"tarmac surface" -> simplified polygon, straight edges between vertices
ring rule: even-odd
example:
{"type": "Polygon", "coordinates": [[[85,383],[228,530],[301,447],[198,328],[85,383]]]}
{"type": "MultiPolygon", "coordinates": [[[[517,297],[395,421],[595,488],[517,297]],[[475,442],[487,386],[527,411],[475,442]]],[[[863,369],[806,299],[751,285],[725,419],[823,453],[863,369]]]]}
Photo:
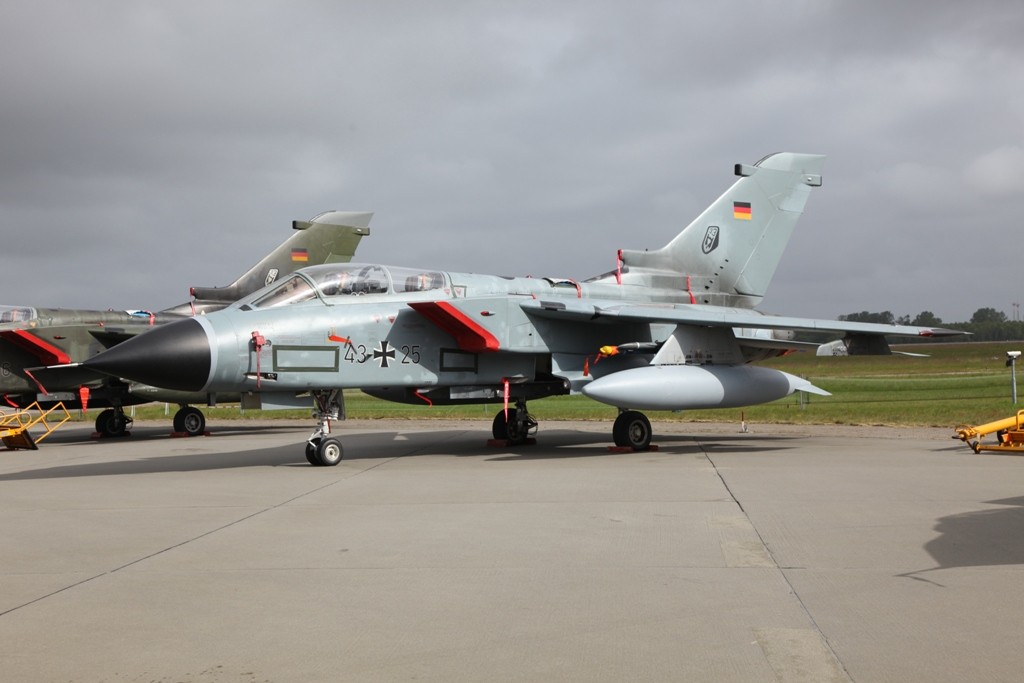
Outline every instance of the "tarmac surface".
{"type": "Polygon", "coordinates": [[[33,451],[0,452],[0,675],[4,681],[219,682],[342,681],[1015,681],[1024,676],[1024,458],[973,453],[946,430],[755,426],[654,423],[658,451],[626,453],[610,451],[610,422],[542,423],[536,446],[488,447],[490,422],[349,422],[338,425],[346,459],[335,468],[310,467],[302,452],[311,422],[211,424],[211,437],[168,439],[169,424],[137,424],[129,439],[91,440],[85,427],[65,427],[33,451]]]}

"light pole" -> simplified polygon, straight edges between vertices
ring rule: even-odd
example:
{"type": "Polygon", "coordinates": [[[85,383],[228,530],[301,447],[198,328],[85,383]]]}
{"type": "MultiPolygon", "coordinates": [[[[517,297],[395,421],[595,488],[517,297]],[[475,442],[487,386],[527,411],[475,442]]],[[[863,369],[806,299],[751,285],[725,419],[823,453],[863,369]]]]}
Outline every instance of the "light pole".
{"type": "Polygon", "coordinates": [[[1011,368],[1011,376],[1012,398],[1013,404],[1017,404],[1017,389],[1015,373],[1015,362],[1021,355],[1022,351],[1006,351],[1007,358],[1006,365],[1011,368]]]}

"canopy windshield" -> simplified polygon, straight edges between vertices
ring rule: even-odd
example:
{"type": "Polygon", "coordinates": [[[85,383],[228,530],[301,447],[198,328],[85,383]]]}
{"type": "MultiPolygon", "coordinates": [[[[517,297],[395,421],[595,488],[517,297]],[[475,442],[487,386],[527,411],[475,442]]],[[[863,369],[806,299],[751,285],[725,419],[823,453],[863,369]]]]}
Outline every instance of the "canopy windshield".
{"type": "Polygon", "coordinates": [[[256,299],[251,305],[258,308],[264,308],[295,304],[319,297],[329,303],[336,297],[415,292],[444,289],[445,277],[441,272],[391,267],[373,264],[346,263],[342,264],[327,264],[305,268],[295,273],[256,299]]]}
{"type": "Polygon", "coordinates": [[[26,322],[35,318],[37,314],[34,308],[13,306],[0,305],[0,323],[11,323],[26,322]]]}

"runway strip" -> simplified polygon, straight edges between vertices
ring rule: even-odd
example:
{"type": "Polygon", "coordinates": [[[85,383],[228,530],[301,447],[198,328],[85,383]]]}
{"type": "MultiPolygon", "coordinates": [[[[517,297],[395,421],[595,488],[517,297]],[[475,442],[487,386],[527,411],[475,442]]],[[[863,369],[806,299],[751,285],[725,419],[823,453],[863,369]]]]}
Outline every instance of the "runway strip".
{"type": "Polygon", "coordinates": [[[975,455],[940,431],[752,426],[744,435],[732,425],[655,424],[659,451],[616,454],[608,450],[610,424],[542,423],[536,447],[489,449],[485,422],[349,422],[340,429],[347,457],[337,468],[310,468],[301,450],[311,426],[300,423],[213,426],[213,437],[168,440],[164,425],[139,425],[130,439],[95,443],[74,432],[57,434],[37,452],[0,452],[0,650],[6,679],[26,681],[564,680],[909,681],[1014,680],[1024,663],[1017,632],[1024,595],[1024,459],[975,455]]]}

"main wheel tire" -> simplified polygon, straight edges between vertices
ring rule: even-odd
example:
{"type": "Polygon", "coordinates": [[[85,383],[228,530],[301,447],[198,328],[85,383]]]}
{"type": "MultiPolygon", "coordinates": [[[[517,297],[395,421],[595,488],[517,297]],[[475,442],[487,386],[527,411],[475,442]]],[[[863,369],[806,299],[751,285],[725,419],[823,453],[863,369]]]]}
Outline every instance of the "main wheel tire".
{"type": "Polygon", "coordinates": [[[316,449],[316,453],[321,465],[326,466],[334,466],[341,462],[343,455],[343,449],[340,440],[333,438],[325,438],[321,440],[316,449]]]}
{"type": "Polygon", "coordinates": [[[173,419],[174,431],[188,434],[190,436],[198,436],[205,433],[205,416],[198,408],[187,406],[178,410],[173,419]]]}
{"type": "Polygon", "coordinates": [[[528,437],[528,428],[525,423],[515,419],[517,411],[513,410],[508,411],[508,418],[506,421],[506,412],[503,410],[497,413],[492,423],[492,434],[495,439],[507,441],[511,445],[516,445],[524,443],[528,437]]]}
{"type": "Polygon", "coordinates": [[[100,412],[95,421],[95,431],[106,436],[107,423],[115,414],[114,409],[107,409],[100,412]]]}
{"type": "Polygon", "coordinates": [[[505,411],[503,410],[497,413],[492,423],[492,434],[494,439],[499,440],[504,440],[508,439],[508,431],[505,411]]]}
{"type": "Polygon", "coordinates": [[[112,409],[108,409],[101,412],[96,421],[96,431],[100,433],[103,437],[120,437],[126,434],[129,422],[124,413],[112,409]]]}
{"type": "Polygon", "coordinates": [[[616,418],[613,427],[613,440],[618,447],[630,447],[635,451],[644,451],[649,449],[652,438],[652,432],[650,422],[644,414],[637,411],[625,411],[616,418]]]}

